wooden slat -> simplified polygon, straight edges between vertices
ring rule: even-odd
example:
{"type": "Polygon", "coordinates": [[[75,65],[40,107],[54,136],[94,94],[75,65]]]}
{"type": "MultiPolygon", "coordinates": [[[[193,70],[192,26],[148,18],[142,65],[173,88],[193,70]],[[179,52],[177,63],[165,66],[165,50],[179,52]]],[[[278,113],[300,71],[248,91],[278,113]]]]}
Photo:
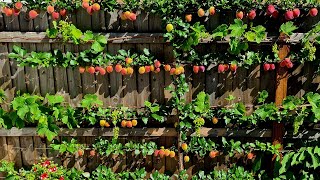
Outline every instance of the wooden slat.
{"type": "MultiPolygon", "coordinates": [[[[100,33],[107,37],[109,43],[166,43],[163,37],[163,33],[140,33],[126,32],[121,33],[100,33]]],[[[0,42],[9,42],[32,43],[58,43],[63,42],[63,38],[50,38],[46,37],[46,32],[0,32],[0,42]]],[[[204,43],[208,43],[225,44],[230,43],[226,40],[214,41],[211,39],[201,39],[200,44],[204,43]]],[[[274,41],[278,39],[277,37],[269,37],[264,41],[261,42],[267,44],[274,43],[274,41]]],[[[285,43],[299,43],[301,39],[297,40],[290,39],[285,43]]],[[[299,35],[296,33],[290,37],[294,38],[299,35]]],[[[34,24],[35,27],[39,28],[38,24],[34,24]]],[[[139,27],[143,32],[145,28],[139,27]]],[[[39,29],[35,29],[36,31],[40,31],[39,29]]],[[[303,37],[301,34],[299,37],[303,37]]],[[[279,43],[283,43],[281,40],[279,43]]],[[[47,26],[41,27],[43,28],[47,26]]],[[[68,43],[72,43],[71,41],[68,43]]]]}
{"type": "MultiPolygon", "coordinates": [[[[16,61],[10,61],[11,75],[12,82],[12,86],[16,88],[15,89],[16,91],[20,91],[22,93],[26,92],[26,85],[25,78],[24,67],[18,67],[18,65],[16,61]]],[[[14,43],[8,43],[8,52],[11,53],[13,48],[14,43]]],[[[16,43],[14,44],[19,46],[21,44],[16,43]]]]}
{"type": "Polygon", "coordinates": [[[293,139],[312,139],[316,140],[320,138],[320,129],[315,129],[313,130],[305,130],[301,131],[294,135],[292,131],[286,131],[284,134],[284,138],[293,139]]]}
{"type": "MultiPolygon", "coordinates": [[[[40,87],[40,91],[42,96],[44,96],[48,93],[50,94],[54,94],[55,92],[54,78],[54,74],[53,67],[48,67],[50,68],[39,68],[38,71],[39,76],[40,80],[40,84],[39,82],[40,87]]],[[[50,44],[37,44],[37,51],[47,52],[50,51],[50,44]]]]}
{"type": "Polygon", "coordinates": [[[9,62],[10,64],[7,54],[8,56],[8,51],[7,44],[5,43],[0,43],[0,88],[4,89],[8,88],[12,88],[11,73],[10,66],[9,62]]]}
{"type": "Polygon", "coordinates": [[[33,20],[28,19],[27,16],[27,12],[23,11],[20,11],[19,18],[20,27],[20,31],[23,32],[34,31],[34,27],[33,20]]]}
{"type": "Polygon", "coordinates": [[[1,13],[0,14],[0,31],[4,31],[5,30],[5,26],[4,17],[3,15],[5,14],[1,13]]]}
{"type": "MultiPolygon", "coordinates": [[[[164,101],[164,90],[165,86],[164,82],[165,74],[166,73],[162,68],[161,71],[158,73],[150,72],[150,87],[151,95],[150,100],[153,102],[157,102],[162,104],[164,101]]],[[[155,57],[159,58],[160,62],[163,63],[164,61],[164,54],[165,54],[163,45],[161,44],[150,44],[150,51],[155,57]]]]}
{"type": "MultiPolygon", "coordinates": [[[[255,129],[249,130],[241,129],[237,130],[224,128],[201,128],[200,131],[200,137],[262,137],[267,138],[271,137],[272,132],[271,131],[270,129],[255,129]]],[[[197,134],[193,133],[191,134],[188,135],[194,136],[197,134]]]]}
{"type": "Polygon", "coordinates": [[[29,168],[34,164],[33,153],[34,149],[33,144],[33,138],[31,137],[27,137],[23,136],[21,137],[20,138],[21,151],[22,159],[22,163],[24,167],[29,167],[29,168]]]}
{"type": "Polygon", "coordinates": [[[162,19],[157,15],[153,13],[150,13],[149,16],[148,20],[149,19],[148,25],[149,23],[149,31],[154,32],[163,32],[162,23],[162,19]]]}
{"type": "Polygon", "coordinates": [[[87,13],[85,9],[81,8],[77,11],[76,17],[77,15],[77,18],[76,27],[82,30],[83,31],[87,30],[91,30],[91,25],[92,21],[91,20],[91,16],[87,13]]]}
{"type": "MultiPolygon", "coordinates": [[[[133,128],[135,129],[120,128],[119,135],[120,136],[141,136],[150,137],[169,136],[176,136],[176,130],[175,132],[174,128],[133,128]]],[[[100,130],[99,133],[100,136],[113,136],[113,132],[112,129],[111,129],[105,128],[107,129],[100,130]]]]}
{"type": "MultiPolygon", "coordinates": [[[[96,82],[95,77],[95,75],[87,73],[83,73],[82,75],[81,73],[82,85],[82,89],[83,87],[82,91],[84,95],[87,94],[94,94],[96,92],[95,87],[96,82]]],[[[90,47],[90,46],[86,44],[87,45],[79,45],[79,51],[83,51],[91,48],[90,47]]]]}
{"type": "Polygon", "coordinates": [[[19,22],[19,18],[17,16],[13,16],[7,17],[9,16],[5,16],[3,17],[5,25],[5,29],[8,31],[19,31],[20,29],[19,22]]]}
{"type": "MultiPolygon", "coordinates": [[[[121,74],[116,72],[115,69],[115,65],[113,68],[113,72],[109,74],[110,80],[110,105],[115,106],[116,106],[123,103],[123,88],[122,83],[123,83],[121,74]]],[[[108,49],[109,53],[113,54],[113,55],[117,54],[118,50],[122,48],[121,47],[120,44],[108,44],[108,49]]]]}
{"type": "MultiPolygon", "coordinates": [[[[243,129],[240,130],[223,128],[206,128],[204,127],[200,129],[200,136],[205,137],[218,137],[222,136],[235,137],[271,137],[271,129],[253,129],[249,130],[243,129]]],[[[176,129],[172,128],[135,128],[131,129],[125,128],[120,128],[119,136],[127,137],[128,136],[136,136],[153,137],[157,137],[164,136],[173,137],[177,135],[176,129]]],[[[98,128],[78,128],[73,130],[71,129],[60,128],[59,136],[113,136],[113,132],[112,128],[106,128],[102,129],[98,128]]],[[[17,137],[24,136],[28,137],[29,136],[37,136],[36,128],[25,128],[21,129],[13,128],[9,130],[5,129],[0,129],[0,136],[17,137]]],[[[187,134],[193,136],[196,134],[187,134]]]]}
{"type": "Polygon", "coordinates": [[[41,11],[38,16],[38,17],[33,20],[34,22],[34,30],[37,32],[42,32],[47,31],[45,30],[49,28],[48,15],[46,11],[41,11]]]}
{"type": "Polygon", "coordinates": [[[142,12],[140,11],[135,12],[137,13],[137,17],[136,21],[133,22],[134,28],[136,33],[137,32],[148,32],[149,28],[148,24],[149,22],[149,14],[147,14],[147,13],[143,11],[142,12]]]}
{"type": "MultiPolygon", "coordinates": [[[[40,87],[39,82],[38,69],[39,68],[35,67],[26,66],[25,69],[25,74],[27,87],[27,91],[30,93],[40,94],[40,87]]],[[[23,47],[27,49],[25,50],[32,51],[36,51],[36,46],[35,44],[31,44],[27,43],[29,44],[23,44],[23,47]]]]}
{"type": "Polygon", "coordinates": [[[20,148],[20,144],[19,137],[7,137],[7,151],[8,153],[9,161],[14,162],[16,167],[22,167],[22,162],[20,148]]]}
{"type": "MultiPolygon", "coordinates": [[[[82,91],[82,83],[81,76],[78,69],[77,68],[73,68],[69,67],[68,66],[67,71],[68,85],[70,97],[73,98],[78,97],[76,96],[81,95],[82,91]]],[[[77,53],[78,51],[78,46],[69,44],[66,44],[65,47],[65,51],[69,51],[77,53]]]]}
{"type": "MultiPolygon", "coordinates": [[[[1,137],[0,135],[0,150],[1,148],[0,155],[0,161],[4,160],[7,161],[9,160],[8,154],[7,143],[6,137],[1,137]]],[[[4,172],[0,172],[0,178],[5,177],[5,173],[4,172]]]]}
{"type": "Polygon", "coordinates": [[[97,32],[101,32],[102,30],[104,31],[106,30],[105,23],[105,16],[104,11],[97,11],[99,12],[94,12],[92,15],[92,31],[97,32]]]}
{"type": "MultiPolygon", "coordinates": [[[[137,93],[138,95],[137,88],[136,73],[133,73],[131,76],[127,75],[123,76],[123,89],[124,87],[123,94],[123,105],[126,106],[136,106],[137,104],[137,93]]],[[[123,44],[122,47],[122,49],[127,50],[136,48],[134,47],[136,46],[129,44],[123,44]]]]}
{"type": "MultiPolygon", "coordinates": [[[[134,30],[134,22],[130,20],[120,20],[120,28],[121,32],[133,32],[134,30]]],[[[121,10],[120,13],[122,13],[121,10]]]]}
{"type": "MultiPolygon", "coordinates": [[[[139,74],[138,71],[138,67],[137,69],[136,67],[135,72],[137,75],[137,92],[138,90],[137,97],[137,107],[144,107],[144,102],[148,100],[149,100],[150,92],[150,77],[148,73],[143,74],[139,74]]],[[[139,51],[143,51],[144,47],[145,48],[149,49],[151,47],[147,44],[138,44],[137,46],[137,50],[139,51]]]]}
{"type": "Polygon", "coordinates": [[[218,75],[217,68],[215,67],[209,66],[206,72],[206,90],[205,90],[206,92],[209,96],[210,105],[213,106],[214,104],[214,106],[218,105],[216,100],[217,96],[217,91],[218,79],[218,75]]]}
{"type": "Polygon", "coordinates": [[[114,12],[105,12],[105,18],[106,30],[109,31],[116,31],[120,30],[120,20],[118,18],[118,12],[116,11],[112,11],[114,12]]]}
{"type": "MultiPolygon", "coordinates": [[[[96,151],[96,155],[92,157],[88,156],[87,161],[87,166],[86,166],[88,171],[91,172],[96,169],[99,164],[100,164],[99,159],[97,154],[98,154],[96,151]]],[[[95,143],[95,141],[96,137],[86,137],[86,144],[91,147],[93,146],[91,145],[95,143]]],[[[90,154],[90,151],[89,152],[90,154]]]]}
{"type": "MultiPolygon", "coordinates": [[[[53,68],[54,72],[55,90],[57,92],[69,92],[68,81],[66,68],[62,67],[55,67],[53,68]]],[[[63,44],[59,43],[54,43],[51,48],[55,50],[59,50],[64,53],[65,52],[65,48],[63,44]]]]}

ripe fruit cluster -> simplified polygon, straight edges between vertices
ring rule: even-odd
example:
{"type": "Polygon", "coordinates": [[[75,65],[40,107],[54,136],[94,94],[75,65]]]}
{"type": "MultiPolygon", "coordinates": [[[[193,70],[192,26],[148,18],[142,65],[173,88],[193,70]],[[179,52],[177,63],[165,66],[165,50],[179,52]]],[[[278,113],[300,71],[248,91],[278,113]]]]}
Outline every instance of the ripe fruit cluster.
{"type": "Polygon", "coordinates": [[[285,58],[284,60],[280,62],[280,67],[285,67],[289,68],[289,69],[293,67],[293,63],[291,62],[290,58],[285,58]]]}
{"type": "Polygon", "coordinates": [[[121,127],[126,128],[124,127],[131,128],[137,126],[137,122],[138,124],[137,120],[133,119],[135,120],[122,120],[121,123],[121,127]]]}
{"type": "Polygon", "coordinates": [[[230,66],[227,64],[219,64],[218,67],[218,73],[223,73],[229,70],[229,69],[231,70],[229,71],[236,72],[237,68],[238,68],[237,64],[231,64],[230,66]]]}
{"type": "Polygon", "coordinates": [[[137,16],[134,12],[126,11],[124,12],[120,15],[121,19],[122,20],[126,20],[135,21],[137,18],[137,16]]]}
{"type": "MultiPolygon", "coordinates": [[[[198,17],[204,17],[205,15],[206,14],[204,9],[203,8],[199,8],[197,12],[198,17]]],[[[215,13],[216,12],[215,7],[213,7],[213,6],[209,8],[208,11],[210,16],[213,16],[215,13]]],[[[192,14],[186,14],[185,17],[186,22],[191,22],[192,20],[192,14]]],[[[168,31],[168,28],[167,31],[169,32],[171,31],[168,31]]]]}
{"type": "Polygon", "coordinates": [[[5,6],[2,8],[2,13],[3,13],[7,16],[9,17],[13,15],[16,16],[18,16],[19,15],[21,10],[23,6],[23,4],[19,1],[20,2],[16,2],[12,8],[5,6]]]}
{"type": "Polygon", "coordinates": [[[270,71],[275,70],[275,64],[269,64],[267,63],[263,65],[264,71],[270,71]]]}
{"type": "MultiPolygon", "coordinates": [[[[287,10],[284,15],[284,18],[289,21],[290,20],[292,20],[299,17],[301,13],[299,8],[295,8],[293,9],[287,10]]],[[[268,13],[266,14],[275,18],[277,18],[279,14],[278,9],[277,11],[275,6],[271,4],[272,5],[268,5],[266,12],[268,13]]],[[[317,16],[318,12],[317,8],[312,8],[309,10],[309,14],[312,18],[313,17],[317,16]]]]}
{"type": "Polygon", "coordinates": [[[194,65],[193,67],[193,71],[196,75],[197,74],[200,72],[204,72],[206,68],[205,67],[205,66],[200,65],[202,66],[194,65]]]}
{"type": "Polygon", "coordinates": [[[164,65],[164,67],[165,71],[169,72],[171,76],[172,75],[179,75],[184,73],[185,71],[184,67],[179,65],[174,67],[171,67],[171,65],[168,64],[164,65]]]}
{"type": "MultiPolygon", "coordinates": [[[[301,13],[299,8],[295,8],[293,9],[287,10],[284,15],[285,19],[289,21],[299,17],[301,13]]],[[[274,18],[278,18],[279,14],[279,12],[274,5],[270,4],[268,6],[266,10],[266,15],[274,18]]],[[[255,19],[255,18],[257,14],[255,9],[251,9],[247,14],[247,18],[251,20],[255,19]]],[[[309,10],[309,14],[312,18],[313,17],[317,16],[318,12],[317,8],[312,8],[309,10]]],[[[237,11],[236,14],[236,18],[241,19],[243,19],[245,14],[244,13],[243,11],[237,11]]]]}
{"type": "Polygon", "coordinates": [[[186,143],[182,143],[181,146],[182,150],[184,151],[188,151],[188,145],[186,143]]]}
{"type": "Polygon", "coordinates": [[[218,156],[219,156],[219,151],[214,150],[210,151],[209,156],[209,157],[213,159],[214,158],[218,156]]]}
{"type": "MultiPolygon", "coordinates": [[[[60,16],[64,17],[65,15],[66,17],[66,10],[64,9],[60,9],[60,10],[59,12],[55,10],[54,6],[49,5],[48,7],[47,5],[47,13],[50,14],[51,14],[52,20],[56,20],[59,19],[60,16]]],[[[29,16],[31,17],[30,14],[29,16]]]]}
{"type": "Polygon", "coordinates": [[[100,120],[99,124],[100,124],[101,127],[110,127],[110,123],[105,120],[100,120]]]}
{"type": "Polygon", "coordinates": [[[154,152],[154,156],[157,157],[163,158],[164,157],[169,157],[174,158],[175,156],[175,151],[167,149],[162,148],[158,150],[155,150],[154,152]]]}
{"type": "Polygon", "coordinates": [[[161,68],[161,62],[159,60],[155,60],[153,65],[144,66],[140,66],[138,70],[139,74],[143,74],[151,72],[159,73],[161,71],[160,66],[161,68]]]}
{"type": "Polygon", "coordinates": [[[82,6],[85,10],[86,8],[87,13],[90,15],[91,15],[95,12],[99,11],[100,9],[100,5],[97,3],[92,3],[94,4],[90,5],[90,0],[83,0],[82,2],[82,6]]]}

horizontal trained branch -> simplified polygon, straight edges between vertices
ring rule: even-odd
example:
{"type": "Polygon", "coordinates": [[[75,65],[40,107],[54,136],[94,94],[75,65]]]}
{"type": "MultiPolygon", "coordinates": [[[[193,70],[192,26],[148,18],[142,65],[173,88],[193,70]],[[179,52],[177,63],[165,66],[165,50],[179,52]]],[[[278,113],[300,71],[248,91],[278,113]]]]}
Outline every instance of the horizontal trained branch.
{"type": "MultiPolygon", "coordinates": [[[[103,33],[101,34],[107,37],[109,43],[134,43],[132,44],[139,43],[169,43],[164,41],[163,34],[161,33],[103,33]]],[[[54,43],[63,42],[63,38],[57,38],[55,39],[47,37],[46,33],[44,32],[0,32],[0,43],[5,42],[9,43],[13,42],[26,43],[54,43]]],[[[304,33],[293,33],[288,40],[285,41],[285,43],[299,43],[304,36],[304,33]]],[[[202,39],[199,43],[206,43],[213,42],[221,44],[230,42],[226,40],[212,41],[211,37],[206,39],[202,39]]],[[[273,43],[278,40],[278,36],[270,36],[261,42],[264,43],[273,43]]]]}

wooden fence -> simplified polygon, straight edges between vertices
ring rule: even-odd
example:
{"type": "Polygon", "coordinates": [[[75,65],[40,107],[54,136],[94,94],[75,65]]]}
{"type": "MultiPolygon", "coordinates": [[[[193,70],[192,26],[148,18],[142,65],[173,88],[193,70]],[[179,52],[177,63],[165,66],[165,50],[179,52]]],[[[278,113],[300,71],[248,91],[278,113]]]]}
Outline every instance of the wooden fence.
{"type": "MultiPolygon", "coordinates": [[[[45,95],[47,93],[54,94],[58,92],[68,96],[72,105],[77,106],[84,94],[96,93],[106,106],[114,106],[120,104],[131,107],[142,107],[145,100],[156,101],[163,104],[170,98],[170,94],[164,88],[172,83],[169,73],[162,71],[157,74],[152,73],[140,75],[137,71],[131,76],[124,76],[114,72],[105,76],[98,75],[80,74],[77,69],[56,67],[44,68],[18,67],[14,60],[9,60],[7,56],[12,50],[13,45],[17,44],[31,51],[50,51],[54,49],[77,52],[87,49],[89,45],[64,44],[57,42],[40,39],[40,40],[25,39],[18,41],[14,38],[8,39],[0,38],[0,86],[13,96],[16,91],[45,95]]],[[[222,106],[227,104],[226,97],[231,94],[235,96],[237,101],[243,101],[248,108],[252,108],[254,104],[259,91],[266,90],[270,93],[267,101],[274,101],[276,85],[276,72],[264,72],[259,65],[246,69],[240,67],[236,74],[230,73],[218,74],[216,67],[209,67],[205,73],[193,74],[191,66],[186,65],[186,75],[188,80],[190,92],[186,95],[186,99],[189,103],[201,90],[209,94],[211,105],[222,106]]],[[[118,16],[118,12],[106,13],[101,11],[90,16],[84,11],[80,11],[67,16],[78,28],[85,30],[90,29],[96,32],[133,32],[138,36],[143,38],[137,41],[133,40],[109,43],[106,51],[114,54],[120,49],[132,49],[141,50],[146,47],[159,59],[163,62],[174,62],[172,48],[168,43],[153,39],[152,34],[163,32],[160,18],[152,14],[140,12],[135,22],[121,21],[118,16]]],[[[0,130],[0,159],[7,159],[15,162],[17,167],[29,166],[43,156],[54,158],[59,162],[69,166],[76,166],[87,170],[91,170],[98,165],[99,159],[88,157],[88,151],[84,157],[69,157],[63,162],[55,158],[56,154],[49,150],[49,142],[42,142],[40,138],[36,136],[33,129],[26,128],[22,130],[0,130]]],[[[289,72],[288,87],[288,95],[301,96],[310,91],[319,92],[320,76],[314,76],[314,67],[310,64],[296,66],[289,72]]],[[[0,14],[0,31],[12,32],[16,31],[23,32],[44,32],[50,25],[50,17],[43,11],[36,20],[25,20],[25,14],[21,13],[18,17],[5,17],[0,14]]],[[[168,128],[146,129],[148,130],[135,129],[130,132],[120,132],[120,142],[126,142],[132,140],[142,141],[154,140],[160,146],[170,147],[177,142],[175,129],[168,128]]],[[[123,159],[110,162],[110,166],[116,171],[127,169],[134,166],[143,165],[150,171],[157,169],[162,172],[167,171],[175,172],[177,168],[177,159],[168,158],[160,159],[151,156],[141,162],[129,153],[123,159]]],[[[110,133],[95,129],[81,129],[73,131],[63,130],[58,138],[76,136],[80,143],[91,144],[98,135],[110,136],[110,133]]],[[[198,162],[196,157],[184,167],[188,169],[201,168],[209,169],[223,161],[223,155],[217,160],[211,160],[207,158],[198,162]]],[[[250,131],[235,131],[240,135],[254,138],[264,138],[271,142],[272,133],[271,129],[250,131]]],[[[206,29],[213,30],[218,24],[233,20],[233,14],[228,16],[218,14],[207,20],[206,29]]],[[[236,133],[223,128],[219,129],[203,128],[201,132],[203,136],[213,137],[226,136],[231,136],[236,133]]],[[[216,51],[220,50],[216,44],[210,44],[211,51],[216,51]]],[[[209,44],[200,44],[198,48],[207,49],[209,44]]],[[[317,132],[310,132],[314,138],[320,137],[317,132]]],[[[305,27],[309,27],[317,21],[307,23],[305,27]]],[[[124,33],[122,37],[128,35],[124,33]]]]}

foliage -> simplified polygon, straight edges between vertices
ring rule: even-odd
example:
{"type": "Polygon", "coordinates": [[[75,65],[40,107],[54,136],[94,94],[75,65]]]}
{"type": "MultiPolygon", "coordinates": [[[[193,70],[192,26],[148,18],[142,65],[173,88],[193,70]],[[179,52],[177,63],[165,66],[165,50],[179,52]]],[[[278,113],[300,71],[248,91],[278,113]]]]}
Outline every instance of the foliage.
{"type": "Polygon", "coordinates": [[[282,161],[278,160],[276,164],[276,169],[274,172],[276,179],[316,179],[320,178],[318,172],[319,172],[320,162],[320,148],[317,146],[313,147],[302,147],[296,151],[291,151],[287,153],[283,156],[282,161]],[[295,169],[299,169],[299,173],[295,173],[295,169]]]}
{"type": "Polygon", "coordinates": [[[279,32],[285,34],[283,35],[289,36],[293,34],[293,30],[294,32],[297,28],[298,29],[293,23],[294,22],[289,21],[285,23],[280,26],[279,32]]]}
{"type": "Polygon", "coordinates": [[[119,50],[117,55],[113,55],[102,52],[97,52],[91,49],[79,52],[79,56],[78,54],[69,52],[63,53],[59,50],[55,50],[52,52],[37,52],[33,51],[29,53],[21,47],[14,45],[13,48],[13,52],[9,53],[9,58],[15,59],[18,62],[19,66],[29,66],[34,67],[39,66],[48,67],[52,66],[73,67],[80,66],[92,66],[90,65],[99,66],[106,66],[111,65],[120,64],[125,67],[129,66],[125,61],[126,58],[129,57],[133,59],[133,63],[129,65],[143,66],[146,65],[151,65],[155,59],[151,54],[148,49],[143,49],[142,53],[133,53],[129,50],[119,50]]]}
{"type": "Polygon", "coordinates": [[[32,166],[31,170],[19,169],[21,170],[17,171],[14,168],[14,164],[6,161],[0,161],[1,166],[0,167],[0,172],[6,172],[7,174],[6,179],[10,179],[14,180],[23,179],[33,180],[40,179],[61,179],[59,178],[68,179],[79,179],[79,180],[84,178],[89,174],[76,170],[75,168],[67,169],[61,166],[58,166],[58,164],[54,164],[54,162],[47,160],[42,160],[42,161],[32,166]]]}
{"type": "Polygon", "coordinates": [[[136,142],[130,141],[123,145],[122,143],[118,142],[115,140],[110,141],[106,139],[99,139],[101,138],[97,139],[96,140],[95,144],[93,144],[93,148],[97,150],[100,155],[105,156],[113,155],[117,156],[119,155],[123,155],[127,152],[133,152],[135,156],[142,154],[144,158],[148,155],[152,155],[157,148],[157,147],[156,143],[151,141],[143,143],[136,142]]]}
{"type": "Polygon", "coordinates": [[[57,151],[61,154],[69,153],[73,154],[77,152],[79,149],[83,149],[84,147],[84,145],[82,144],[78,144],[76,139],[71,138],[70,142],[69,142],[65,140],[62,140],[62,142],[60,142],[56,140],[51,144],[50,143],[50,147],[54,150],[57,151]]]}
{"type": "Polygon", "coordinates": [[[47,29],[46,33],[49,38],[56,38],[59,36],[61,36],[64,42],[72,41],[75,44],[86,43],[90,42],[92,43],[91,48],[94,52],[101,52],[104,50],[107,43],[107,39],[105,36],[101,35],[100,34],[96,35],[91,31],[87,31],[83,33],[82,33],[80,29],[76,28],[76,26],[66,21],[61,20],[57,23],[56,21],[51,22],[53,23],[53,28],[47,29]]]}
{"type": "Polygon", "coordinates": [[[205,38],[209,36],[208,35],[205,31],[205,27],[198,22],[192,25],[183,21],[183,20],[179,18],[176,18],[166,23],[170,23],[172,24],[174,28],[171,32],[167,32],[164,36],[165,40],[167,40],[171,42],[173,47],[174,47],[174,54],[177,59],[182,58],[183,54],[192,50],[195,46],[199,44],[201,38],[205,38]]]}

